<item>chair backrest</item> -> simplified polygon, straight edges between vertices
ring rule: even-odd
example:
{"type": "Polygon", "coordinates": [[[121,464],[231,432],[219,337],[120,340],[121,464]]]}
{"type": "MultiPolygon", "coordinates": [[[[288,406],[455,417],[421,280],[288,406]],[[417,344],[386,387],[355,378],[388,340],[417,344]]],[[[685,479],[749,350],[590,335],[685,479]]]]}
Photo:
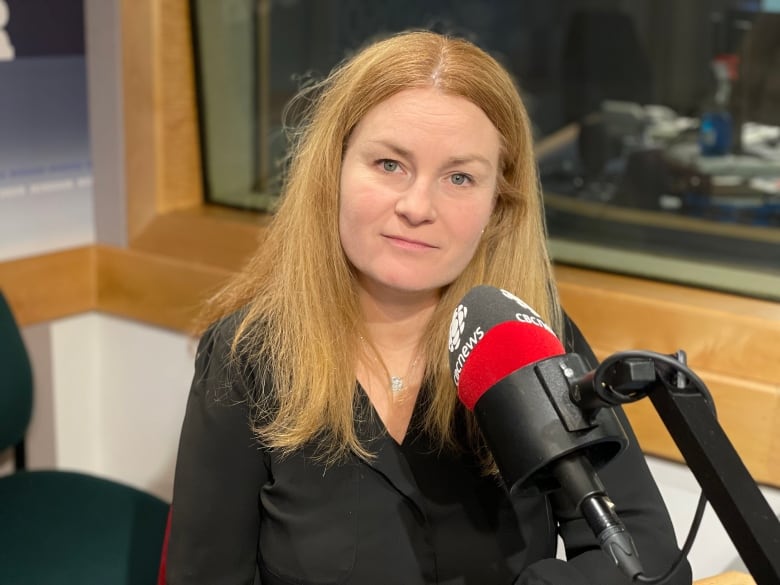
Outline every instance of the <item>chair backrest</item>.
{"type": "Polygon", "coordinates": [[[23,442],[31,418],[33,395],[33,380],[30,360],[17,323],[5,297],[0,290],[0,452],[16,446],[23,442]]]}
{"type": "Polygon", "coordinates": [[[167,569],[167,553],[171,527],[172,515],[172,505],[168,511],[165,530],[164,534],[157,579],[157,585],[166,585],[167,569]]]}

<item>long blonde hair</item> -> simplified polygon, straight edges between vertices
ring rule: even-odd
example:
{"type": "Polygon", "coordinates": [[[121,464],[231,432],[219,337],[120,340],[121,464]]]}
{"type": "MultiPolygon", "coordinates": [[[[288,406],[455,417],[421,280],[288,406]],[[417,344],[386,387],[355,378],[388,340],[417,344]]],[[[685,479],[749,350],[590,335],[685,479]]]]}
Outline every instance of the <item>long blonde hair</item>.
{"type": "MultiPolygon", "coordinates": [[[[256,431],[262,443],[289,453],[316,438],[322,455],[331,462],[348,453],[371,457],[355,432],[356,364],[363,323],[353,271],[341,247],[338,225],[339,189],[342,157],[349,134],[371,108],[401,90],[432,86],[446,94],[467,98],[482,109],[502,136],[501,168],[495,210],[471,262],[456,280],[447,286],[427,327],[425,348],[425,429],[441,448],[459,444],[454,431],[455,413],[460,408],[448,365],[446,343],[451,315],[457,303],[471,288],[482,283],[509,289],[533,306],[557,331],[561,331],[561,317],[547,250],[542,204],[528,116],[511,77],[497,61],[469,41],[421,31],[403,32],[370,45],[334,69],[326,79],[301,94],[296,104],[305,103],[304,114],[291,154],[280,203],[265,238],[248,265],[207,306],[205,319],[212,321],[241,308],[245,309],[232,346],[238,357],[272,372],[274,388],[259,393],[256,431]]],[[[472,439],[477,436],[472,419],[470,426],[472,439]]]]}

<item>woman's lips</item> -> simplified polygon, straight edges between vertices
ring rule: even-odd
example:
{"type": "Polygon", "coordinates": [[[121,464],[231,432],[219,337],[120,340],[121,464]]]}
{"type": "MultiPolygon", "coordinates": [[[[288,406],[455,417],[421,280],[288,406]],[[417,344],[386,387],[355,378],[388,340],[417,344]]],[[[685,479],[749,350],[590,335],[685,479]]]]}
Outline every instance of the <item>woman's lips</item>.
{"type": "Polygon", "coordinates": [[[418,250],[423,249],[433,249],[437,247],[423,241],[413,239],[395,235],[385,235],[384,237],[390,241],[394,245],[406,249],[414,249],[418,250]]]}

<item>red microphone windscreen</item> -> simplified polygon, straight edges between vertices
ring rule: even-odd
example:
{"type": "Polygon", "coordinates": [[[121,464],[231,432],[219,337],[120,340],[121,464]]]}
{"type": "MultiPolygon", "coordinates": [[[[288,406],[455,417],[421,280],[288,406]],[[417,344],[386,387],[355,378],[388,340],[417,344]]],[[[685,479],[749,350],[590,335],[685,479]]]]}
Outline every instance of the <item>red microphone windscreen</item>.
{"type": "Polygon", "coordinates": [[[565,353],[563,346],[557,337],[549,331],[535,324],[519,321],[507,321],[491,327],[469,353],[460,373],[458,381],[458,397],[467,408],[472,409],[481,396],[498,381],[515,371],[529,364],[565,353]]]}

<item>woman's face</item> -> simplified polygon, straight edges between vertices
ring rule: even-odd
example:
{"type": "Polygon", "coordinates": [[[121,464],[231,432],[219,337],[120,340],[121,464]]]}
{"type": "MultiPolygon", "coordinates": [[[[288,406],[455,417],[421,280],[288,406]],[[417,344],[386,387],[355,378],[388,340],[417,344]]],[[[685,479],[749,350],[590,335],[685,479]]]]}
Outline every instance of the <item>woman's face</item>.
{"type": "Polygon", "coordinates": [[[433,88],[403,90],[372,108],[355,128],[348,141],[341,171],[339,225],[342,247],[357,271],[362,288],[375,293],[437,291],[457,278],[472,258],[493,209],[498,175],[500,144],[499,133],[481,109],[464,98],[445,95],[433,88]]]}

